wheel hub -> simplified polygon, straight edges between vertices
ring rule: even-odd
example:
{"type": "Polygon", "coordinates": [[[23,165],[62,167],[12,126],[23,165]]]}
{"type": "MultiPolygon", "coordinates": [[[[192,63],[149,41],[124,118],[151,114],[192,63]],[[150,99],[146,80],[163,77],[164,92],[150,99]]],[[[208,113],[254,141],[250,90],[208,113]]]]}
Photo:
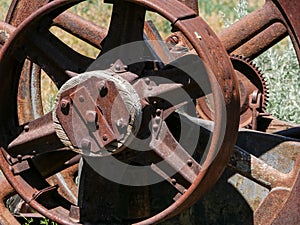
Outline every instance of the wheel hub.
{"type": "Polygon", "coordinates": [[[139,98],[132,86],[125,80],[119,77],[115,77],[111,72],[105,71],[93,71],[84,73],[69,80],[60,90],[58,94],[56,107],[53,111],[53,116],[56,132],[62,142],[76,152],[90,156],[106,156],[123,150],[126,145],[139,128],[141,111],[141,106],[139,98]]]}

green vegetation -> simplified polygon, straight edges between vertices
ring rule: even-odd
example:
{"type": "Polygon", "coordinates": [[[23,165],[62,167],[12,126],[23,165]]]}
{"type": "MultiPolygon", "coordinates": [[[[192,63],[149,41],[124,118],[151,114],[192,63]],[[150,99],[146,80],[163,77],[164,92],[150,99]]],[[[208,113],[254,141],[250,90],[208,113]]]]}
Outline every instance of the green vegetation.
{"type": "MultiPolygon", "coordinates": [[[[300,112],[299,108],[300,102],[298,91],[300,87],[299,76],[299,68],[295,53],[290,40],[286,39],[256,59],[255,62],[263,72],[266,77],[269,84],[270,93],[269,97],[268,112],[280,119],[300,123],[300,112]]],[[[216,32],[220,31],[231,24],[262,5],[264,1],[260,0],[199,0],[199,13],[216,32]]],[[[87,0],[73,7],[71,11],[85,18],[94,22],[100,26],[108,28],[111,11],[111,5],[107,4],[103,4],[101,0],[87,0]]],[[[58,36],[67,44],[76,50],[91,57],[96,57],[100,51],[69,35],[57,28],[53,28],[52,32],[58,36]]],[[[45,112],[51,110],[57,90],[45,74],[42,82],[43,94],[43,101],[45,108],[45,112]]],[[[170,31],[170,24],[161,17],[153,13],[148,13],[146,18],[153,21],[164,38],[170,31]]],[[[4,20],[9,4],[9,0],[0,0],[0,19],[4,20]]]]}
{"type": "MultiPolygon", "coordinates": [[[[270,94],[268,110],[271,114],[280,119],[300,123],[300,112],[299,108],[300,102],[298,91],[300,87],[299,76],[299,68],[295,53],[290,40],[284,40],[255,60],[255,62],[261,69],[266,77],[269,84],[270,94]]],[[[199,0],[199,13],[216,32],[220,31],[231,24],[262,5],[264,1],[260,0],[199,0]]],[[[71,11],[85,18],[94,22],[100,26],[108,28],[111,11],[111,5],[107,4],[103,4],[101,0],[88,0],[73,7],[71,11]]],[[[98,50],[69,35],[57,28],[53,28],[52,32],[58,36],[67,44],[81,53],[95,58],[99,52],[98,50]]],[[[43,101],[45,108],[45,112],[49,111],[54,103],[55,96],[57,89],[46,76],[43,76],[42,86],[43,90],[43,101]]],[[[153,13],[147,13],[147,20],[152,20],[164,38],[170,31],[170,24],[161,17],[153,13]]],[[[4,19],[7,10],[9,5],[9,1],[3,0],[0,3],[0,19],[4,19]]]]}

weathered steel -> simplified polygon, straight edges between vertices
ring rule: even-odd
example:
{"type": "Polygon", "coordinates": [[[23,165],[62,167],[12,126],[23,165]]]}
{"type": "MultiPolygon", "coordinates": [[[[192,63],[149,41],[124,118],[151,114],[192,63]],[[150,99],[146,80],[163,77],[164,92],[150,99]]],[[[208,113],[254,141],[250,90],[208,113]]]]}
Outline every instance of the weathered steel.
{"type": "MultiPolygon", "coordinates": [[[[231,62],[228,53],[233,53],[253,59],[289,34],[300,59],[299,0],[267,0],[264,6],[223,31],[218,37],[198,15],[197,0],[162,1],[156,0],[109,0],[114,6],[110,28],[107,32],[93,23],[64,10],[82,1],[77,0],[37,1],[13,0],[6,21],[16,27],[0,22],[0,60],[0,134],[0,165],[9,182],[27,203],[43,215],[61,224],[99,223],[104,224],[154,224],[171,218],[196,203],[195,209],[203,214],[188,218],[196,224],[214,224],[221,219],[226,223],[245,224],[299,224],[299,167],[300,157],[299,148],[300,132],[294,125],[278,121],[265,113],[267,91],[259,70],[247,59],[236,56],[231,62]],[[107,159],[98,153],[108,146],[119,146],[110,149],[116,159],[134,165],[151,165],[151,170],[167,182],[158,185],[141,187],[132,187],[115,183],[100,176],[83,159],[79,168],[79,188],[74,181],[81,156],[78,152],[88,155],[92,152],[98,164],[104,163],[107,159]],[[152,40],[146,45],[144,55],[147,60],[136,65],[123,65],[121,55],[106,58],[92,77],[82,81],[86,71],[94,60],[81,55],[63,43],[48,30],[52,26],[56,26],[101,50],[100,57],[117,47],[136,41],[152,40]],[[40,93],[40,67],[44,70],[60,90],[54,113],[43,116],[40,93]],[[215,122],[205,121],[182,112],[183,107],[189,112],[190,102],[196,101],[199,97],[208,98],[211,93],[214,98],[214,114],[206,118],[215,122]],[[174,31],[164,44],[158,32],[151,22],[144,22],[146,10],[157,12],[171,22],[174,31]],[[241,195],[228,200],[232,190],[225,196],[223,186],[215,185],[212,193],[205,194],[219,179],[230,158],[229,166],[239,175],[226,171],[219,181],[222,185],[228,180],[241,195]],[[196,155],[190,152],[190,146],[180,142],[180,126],[188,126],[190,132],[194,131],[197,136],[188,137],[198,141],[196,155]],[[131,138],[127,144],[121,139],[129,133],[133,133],[139,138],[145,138],[146,147],[151,149],[150,153],[136,151],[130,147],[136,144],[131,138]],[[174,176],[155,164],[163,159],[171,171],[177,172],[174,176]],[[241,125],[264,132],[241,130],[236,134],[241,110],[241,125]],[[135,115],[127,106],[140,104],[143,110],[135,115]],[[127,121],[141,119],[141,124],[138,130],[127,129],[134,125],[127,121]],[[189,74],[175,67],[182,64],[191,74],[202,73],[190,79],[189,74]],[[183,88],[191,98],[187,101],[178,94],[183,88]],[[172,81],[159,83],[152,75],[172,81]],[[161,100],[176,95],[176,99],[171,103],[161,100]],[[112,78],[98,78],[105,70],[112,78]],[[125,98],[130,93],[136,94],[136,101],[125,98]],[[117,79],[127,85],[124,89],[119,89],[117,79]],[[75,81],[76,85],[66,90],[65,86],[75,81]],[[197,67],[191,63],[200,56],[197,67]],[[211,84],[199,88],[199,83],[211,84]],[[113,111],[113,104],[118,105],[118,110],[113,111]],[[233,68],[240,79],[236,81],[233,68]],[[155,201],[159,201],[163,207],[155,205],[155,201]],[[250,191],[253,187],[257,190],[254,194],[250,191]],[[208,153],[204,150],[208,143],[208,153]],[[199,137],[196,131],[200,127],[199,137]],[[203,195],[204,201],[198,201],[203,195]],[[59,172],[55,177],[49,177],[59,172]],[[157,40],[161,43],[150,42],[157,40]]],[[[8,197],[13,190],[1,179],[1,201],[8,197]]],[[[0,221],[6,223],[12,217],[2,202],[0,221]]],[[[182,224],[182,218],[177,217],[173,221],[182,224]]],[[[198,104],[203,112],[208,105],[198,104]]],[[[211,114],[211,109],[207,108],[205,114],[211,114]]]]}

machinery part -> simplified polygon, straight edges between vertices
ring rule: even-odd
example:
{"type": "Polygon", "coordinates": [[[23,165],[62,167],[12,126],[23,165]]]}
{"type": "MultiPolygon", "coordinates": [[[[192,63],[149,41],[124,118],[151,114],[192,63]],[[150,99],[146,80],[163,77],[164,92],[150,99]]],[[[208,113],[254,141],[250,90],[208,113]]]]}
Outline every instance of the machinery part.
{"type": "MultiPolygon", "coordinates": [[[[24,64],[20,79],[18,94],[18,117],[20,123],[26,123],[43,115],[43,111],[41,95],[41,69],[35,64],[28,60],[24,64]]],[[[4,44],[15,29],[14,25],[17,26],[31,14],[41,7],[49,2],[48,0],[29,1],[15,0],[11,4],[5,22],[0,22],[1,31],[0,40],[0,47],[4,44]]],[[[71,172],[70,168],[54,175],[51,179],[53,185],[58,184],[60,188],[59,190],[67,199],[75,204],[77,201],[77,187],[74,181],[74,177],[75,171],[71,172]]],[[[86,26],[87,28],[92,27],[90,23],[71,13],[66,12],[62,16],[57,18],[56,26],[59,26],[63,29],[68,30],[72,33],[76,33],[76,29],[74,27],[78,28],[78,23],[82,26],[86,26]],[[75,23],[66,24],[66,18],[67,18],[75,23]]],[[[97,27],[97,36],[95,39],[87,38],[81,35],[81,38],[83,38],[93,45],[99,46],[99,39],[103,38],[103,34],[100,34],[101,28],[97,27]]],[[[14,212],[19,213],[26,214],[28,210],[22,207],[14,210],[14,212]]],[[[14,195],[14,201],[19,201],[19,205],[26,205],[21,199],[14,195]]]]}
{"type": "MultiPolygon", "coordinates": [[[[299,10],[299,5],[297,1],[272,1],[268,0],[262,9],[258,10],[222,32],[219,37],[220,37],[228,52],[234,52],[252,59],[280,40],[288,34],[292,37],[296,51],[299,57],[299,34],[297,13],[299,10]]],[[[255,223],[261,224],[280,223],[285,223],[295,224],[299,223],[299,219],[298,215],[299,207],[297,199],[299,195],[297,192],[299,184],[299,167],[296,166],[289,171],[294,171],[293,176],[287,175],[283,175],[292,179],[284,179],[285,184],[278,184],[274,185],[276,192],[276,186],[284,195],[273,194],[267,195],[266,204],[261,204],[260,209],[255,214],[255,223]],[[271,213],[267,210],[272,208],[276,208],[271,213]],[[269,204],[267,199],[272,199],[272,204],[269,204]],[[285,199],[278,204],[278,199],[285,199]],[[270,219],[270,214],[275,216],[270,219]],[[285,217],[288,213],[289,211],[289,216],[285,217]],[[284,191],[280,186],[283,186],[284,191]],[[290,221],[286,222],[288,218],[290,221]],[[290,193],[287,189],[291,190],[290,193]]],[[[279,136],[275,135],[270,138],[259,133],[252,135],[247,134],[243,137],[249,142],[247,144],[249,148],[254,144],[259,144],[262,149],[264,140],[269,143],[262,151],[263,155],[272,148],[274,141],[279,136]],[[261,137],[260,140],[257,136],[261,137]]],[[[265,178],[264,173],[268,174],[268,170],[273,171],[271,167],[264,167],[266,163],[260,164],[267,170],[257,171],[257,167],[251,163],[251,159],[256,159],[253,156],[252,150],[245,148],[245,144],[241,144],[236,150],[245,149],[252,155],[239,154],[246,157],[242,161],[248,161],[247,168],[253,168],[255,176],[253,179],[261,183],[260,177],[265,178]]],[[[283,129],[293,126],[279,121],[269,117],[264,117],[261,119],[272,121],[267,130],[278,131],[278,128],[283,129]],[[275,121],[275,128],[273,122],[275,121]]],[[[284,151],[284,157],[289,156],[289,151],[290,147],[285,145],[280,151],[284,151]]],[[[293,133],[293,138],[299,139],[299,135],[292,129],[288,129],[287,133],[293,133]]],[[[282,164],[281,156],[278,161],[274,161],[273,168],[282,164]]],[[[72,208],[72,217],[76,218],[77,209],[72,208]]],[[[224,185],[218,195],[224,197],[224,185]]],[[[224,219],[223,214],[227,204],[222,209],[221,218],[223,222],[224,219]]],[[[299,153],[297,157],[297,145],[296,147],[296,154],[292,154],[294,159],[299,158],[299,153]]],[[[248,217],[249,223],[254,222],[252,217],[248,217]]],[[[226,203],[233,202],[231,198],[225,200],[226,203]]],[[[239,171],[245,176],[252,176],[244,173],[246,171],[239,171]]],[[[269,164],[267,155],[263,160],[269,164]]],[[[234,159],[230,165],[236,166],[234,159]]],[[[236,224],[246,224],[244,220],[236,224]]],[[[264,185],[270,188],[268,182],[264,185]]],[[[288,144],[293,145],[292,140],[288,144]]],[[[197,218],[203,218],[203,214],[197,218]]],[[[235,206],[233,212],[237,211],[235,206]]],[[[271,152],[270,159],[273,157],[271,152]]],[[[217,203],[212,206],[215,208],[217,203]]],[[[282,140],[288,140],[283,137],[282,140]]],[[[299,165],[297,162],[293,165],[299,165]]],[[[172,184],[172,180],[168,179],[172,184]]],[[[237,213],[237,217],[241,216],[237,213]]],[[[257,103],[253,102],[254,106],[257,103]]],[[[239,177],[238,181],[242,180],[239,177]]],[[[240,182],[235,185],[238,186],[240,182]]],[[[252,162],[258,162],[255,160],[252,162]]],[[[244,151],[239,152],[244,153],[244,151]]]]}
{"type": "MultiPolygon", "coordinates": [[[[248,127],[256,130],[254,123],[259,115],[266,115],[265,112],[268,99],[268,91],[266,81],[261,72],[253,62],[248,59],[241,56],[235,55],[231,55],[231,61],[234,67],[237,77],[239,83],[240,99],[240,127],[248,127]],[[254,106],[254,102],[257,104],[254,106]]],[[[202,97],[197,100],[197,111],[200,117],[205,119],[212,120],[213,118],[213,111],[207,103],[206,98],[202,97]]]]}
{"type": "Polygon", "coordinates": [[[108,155],[115,154],[123,150],[132,135],[136,136],[140,126],[141,121],[142,107],[138,95],[132,86],[124,79],[115,77],[113,73],[108,73],[107,72],[91,72],[85,73],[71,79],[64,84],[60,90],[57,97],[58,101],[57,107],[53,110],[53,121],[57,124],[55,128],[58,136],[66,146],[83,155],[96,156],[102,157],[108,155]],[[93,138],[86,139],[91,131],[93,138]],[[95,98],[100,92],[100,97],[96,98],[96,102],[94,102],[95,98]],[[73,130],[69,125],[74,123],[73,130]]]}
{"type": "MultiPolygon", "coordinates": [[[[78,54],[60,42],[47,31],[56,15],[80,1],[53,1],[34,13],[18,27],[9,41],[5,43],[0,56],[1,60],[0,71],[6,71],[5,86],[10,88],[14,94],[8,99],[0,101],[4,109],[0,112],[3,137],[2,144],[1,166],[6,176],[20,195],[33,207],[46,216],[62,224],[74,224],[69,216],[76,220],[76,207],[72,206],[57,195],[57,187],[48,185],[41,177],[46,177],[61,169],[71,165],[70,160],[77,155],[63,146],[57,137],[50,114],[20,126],[14,102],[17,92],[18,80],[24,59],[29,56],[31,60],[42,67],[54,81],[59,88],[69,79],[70,75],[78,74],[84,71],[92,61],[78,54]],[[30,44],[26,37],[30,32],[30,44]],[[46,139],[49,146],[42,145],[46,139]],[[15,58],[17,51],[20,57],[15,58]],[[33,149],[32,146],[41,146],[33,149]],[[51,165],[45,162],[51,161],[51,165]]],[[[115,3],[116,14],[113,14],[112,23],[101,54],[103,54],[113,48],[134,40],[142,40],[142,32],[144,24],[140,20],[140,14],[144,15],[145,7],[157,11],[168,19],[186,35],[198,53],[202,58],[204,64],[209,70],[208,78],[211,83],[216,104],[222,104],[224,98],[226,117],[230,124],[225,124],[221,112],[216,111],[215,128],[212,137],[212,143],[219,141],[220,132],[224,130],[224,142],[220,144],[221,150],[213,143],[203,166],[207,168],[198,174],[197,163],[191,159],[180,173],[189,183],[193,183],[174,204],[161,213],[141,223],[154,223],[168,218],[177,214],[192,204],[217,180],[225,166],[234,142],[228,140],[229,136],[233,141],[238,123],[231,118],[237,118],[237,91],[233,74],[232,67],[224,49],[220,45],[217,55],[215,51],[210,52],[206,47],[211,45],[216,46],[217,38],[205,23],[192,11],[181,4],[168,1],[166,5],[161,5],[159,1],[151,1],[147,2],[133,1],[129,3],[124,1],[115,3]],[[133,21],[130,11],[134,11],[138,19],[133,21]],[[125,15],[124,20],[119,20],[114,15],[125,15]],[[195,33],[195,29],[202,33],[201,40],[195,33]],[[131,21],[135,23],[124,26],[123,21],[131,21]],[[133,37],[128,34],[134,34],[139,36],[133,37]],[[217,75],[217,83],[213,74],[217,75]],[[129,35],[126,40],[124,33],[129,35]],[[187,173],[194,174],[191,178],[187,173]],[[192,172],[190,168],[197,169],[192,172]],[[126,16],[131,15],[130,20],[126,16]],[[215,159],[211,162],[213,155],[215,159]],[[134,32],[129,31],[134,28],[134,32]],[[122,35],[117,35],[120,31],[122,35]],[[117,39],[122,36],[122,40],[117,39]]],[[[154,125],[158,120],[154,118],[152,122],[155,141],[151,141],[151,146],[157,154],[161,152],[161,144],[166,144],[165,148],[169,151],[174,150],[174,146],[179,146],[167,127],[162,116],[161,120],[164,132],[168,133],[167,139],[163,138],[154,125]]],[[[144,94],[147,98],[154,94],[162,94],[182,85],[152,88],[154,92],[150,92],[150,96],[144,94]]],[[[88,180],[88,174],[83,174],[86,169],[84,165],[81,177],[88,180]]],[[[197,92],[191,93],[197,96],[202,92],[197,88],[197,92]]],[[[168,161],[171,167],[176,166],[173,161],[168,161]]],[[[180,151],[186,158],[183,147],[180,151]]],[[[86,185],[82,191],[88,192],[86,185]]],[[[81,204],[88,204],[86,201],[81,204]]],[[[150,101],[150,105],[155,103],[150,101]]]]}

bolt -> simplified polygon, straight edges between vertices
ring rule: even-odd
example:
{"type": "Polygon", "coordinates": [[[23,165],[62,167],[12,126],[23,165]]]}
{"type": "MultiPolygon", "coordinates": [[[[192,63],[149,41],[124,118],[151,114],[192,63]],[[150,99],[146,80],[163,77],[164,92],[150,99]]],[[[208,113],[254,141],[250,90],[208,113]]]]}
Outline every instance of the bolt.
{"type": "Polygon", "coordinates": [[[101,92],[104,88],[105,86],[105,82],[104,81],[100,81],[99,83],[98,81],[97,88],[98,86],[98,91],[101,92]]]}
{"type": "Polygon", "coordinates": [[[172,178],[174,179],[171,179],[171,182],[174,186],[177,182],[176,179],[172,178]]]}
{"type": "Polygon", "coordinates": [[[105,140],[105,143],[108,139],[107,135],[104,134],[103,139],[104,142],[105,140]]]}
{"type": "Polygon", "coordinates": [[[146,79],[145,77],[145,82],[148,86],[149,85],[151,81],[150,80],[148,77],[146,79]]]}
{"type": "Polygon", "coordinates": [[[61,102],[61,108],[63,109],[67,109],[69,107],[70,103],[67,99],[62,99],[61,102]]]}
{"type": "Polygon", "coordinates": [[[178,44],[179,43],[179,39],[178,36],[174,35],[170,37],[171,42],[174,44],[178,44]]]}
{"type": "Polygon", "coordinates": [[[121,69],[121,67],[118,63],[116,66],[115,64],[115,69],[116,71],[120,71],[121,69]]]}
{"type": "Polygon", "coordinates": [[[61,102],[61,110],[64,114],[68,114],[69,112],[70,104],[69,100],[65,99],[62,99],[61,102]]]}
{"type": "Polygon", "coordinates": [[[20,163],[22,160],[22,155],[18,154],[20,155],[17,155],[17,158],[20,163]]]}
{"type": "Polygon", "coordinates": [[[97,119],[97,115],[98,116],[96,111],[88,110],[87,112],[86,110],[85,118],[88,123],[96,123],[97,119]]]}
{"type": "Polygon", "coordinates": [[[150,85],[148,88],[149,92],[150,91],[153,89],[150,85]]]}
{"type": "Polygon", "coordinates": [[[91,146],[91,144],[90,140],[89,140],[85,138],[83,139],[82,139],[80,144],[82,149],[85,150],[90,150],[91,146]]]}
{"type": "Polygon", "coordinates": [[[106,96],[108,91],[107,86],[105,81],[102,81],[97,84],[98,90],[100,94],[101,97],[105,97],[106,96]]]}
{"type": "Polygon", "coordinates": [[[79,97],[79,101],[82,102],[84,102],[84,98],[83,95],[80,95],[79,97]]]}
{"type": "Polygon", "coordinates": [[[193,162],[190,158],[187,162],[187,164],[190,168],[193,164],[193,162]]]}
{"type": "Polygon", "coordinates": [[[29,130],[29,125],[28,124],[24,126],[25,133],[26,132],[30,131],[29,130]]]}
{"type": "Polygon", "coordinates": [[[161,115],[162,110],[161,109],[157,109],[156,111],[156,115],[159,116],[161,115]]]}

